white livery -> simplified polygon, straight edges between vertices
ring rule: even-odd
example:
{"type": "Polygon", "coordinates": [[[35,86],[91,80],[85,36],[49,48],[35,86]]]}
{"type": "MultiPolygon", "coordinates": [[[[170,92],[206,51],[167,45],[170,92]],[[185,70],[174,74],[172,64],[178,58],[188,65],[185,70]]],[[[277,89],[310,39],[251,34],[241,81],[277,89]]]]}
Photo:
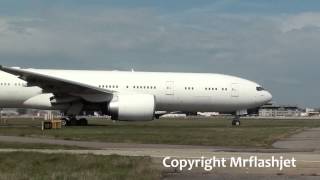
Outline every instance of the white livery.
{"type": "Polygon", "coordinates": [[[183,112],[217,112],[243,114],[246,110],[258,107],[270,101],[272,97],[270,93],[264,89],[257,83],[237,77],[219,74],[151,72],[96,71],[74,70],[25,69],[17,68],[10,68],[0,66],[0,107],[5,108],[17,108],[54,109],[63,111],[69,116],[75,116],[84,112],[91,112],[98,111],[102,113],[111,115],[113,120],[152,120],[155,116],[155,112],[159,111],[170,112],[176,111],[183,112]]]}

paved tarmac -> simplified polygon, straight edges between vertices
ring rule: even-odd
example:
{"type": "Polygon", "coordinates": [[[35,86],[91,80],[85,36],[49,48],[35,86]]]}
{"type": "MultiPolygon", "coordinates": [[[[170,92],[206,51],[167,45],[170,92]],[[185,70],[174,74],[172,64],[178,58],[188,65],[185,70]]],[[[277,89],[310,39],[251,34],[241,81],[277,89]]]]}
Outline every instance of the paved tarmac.
{"type": "Polygon", "coordinates": [[[289,150],[295,149],[298,150],[308,149],[314,151],[319,152],[320,155],[320,128],[313,128],[311,129],[306,129],[306,130],[302,132],[291,136],[291,137],[278,141],[273,144],[273,147],[280,149],[289,150]]]}
{"type": "Polygon", "coordinates": [[[179,145],[157,144],[147,144],[125,143],[116,143],[102,142],[86,141],[64,140],[44,138],[34,137],[9,136],[0,136],[0,141],[3,142],[31,143],[51,144],[55,145],[76,146],[84,148],[95,149],[127,149],[132,148],[157,150],[158,149],[171,149],[194,150],[214,152],[249,152],[254,153],[259,152],[266,153],[297,152],[311,152],[315,149],[312,148],[296,149],[295,148],[289,149],[285,149],[271,148],[267,149],[261,148],[252,148],[230,147],[204,146],[188,145],[179,145]]]}

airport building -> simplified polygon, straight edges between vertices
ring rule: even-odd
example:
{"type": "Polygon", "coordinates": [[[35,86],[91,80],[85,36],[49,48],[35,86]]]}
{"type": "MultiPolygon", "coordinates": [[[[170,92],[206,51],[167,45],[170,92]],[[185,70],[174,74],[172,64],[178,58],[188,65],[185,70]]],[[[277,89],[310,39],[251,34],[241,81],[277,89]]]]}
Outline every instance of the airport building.
{"type": "Polygon", "coordinates": [[[298,106],[284,105],[272,105],[268,104],[268,105],[263,106],[259,108],[259,112],[258,112],[260,117],[300,117],[301,115],[301,111],[299,107],[298,106]]]}
{"type": "Polygon", "coordinates": [[[319,110],[318,110],[311,108],[306,108],[304,112],[301,113],[301,116],[306,117],[319,117],[320,115],[320,114],[319,110]]]}

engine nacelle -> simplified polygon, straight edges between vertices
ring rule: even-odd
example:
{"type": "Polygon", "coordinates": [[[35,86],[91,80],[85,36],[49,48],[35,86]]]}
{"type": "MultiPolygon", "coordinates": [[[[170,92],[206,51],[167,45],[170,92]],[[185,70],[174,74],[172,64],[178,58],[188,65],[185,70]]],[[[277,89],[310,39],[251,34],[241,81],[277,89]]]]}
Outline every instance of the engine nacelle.
{"type": "Polygon", "coordinates": [[[124,95],[126,94],[121,94],[113,97],[112,101],[109,103],[108,110],[113,120],[117,120],[138,121],[147,121],[152,120],[154,119],[155,107],[155,99],[154,95],[144,94],[132,94],[124,95]]]}

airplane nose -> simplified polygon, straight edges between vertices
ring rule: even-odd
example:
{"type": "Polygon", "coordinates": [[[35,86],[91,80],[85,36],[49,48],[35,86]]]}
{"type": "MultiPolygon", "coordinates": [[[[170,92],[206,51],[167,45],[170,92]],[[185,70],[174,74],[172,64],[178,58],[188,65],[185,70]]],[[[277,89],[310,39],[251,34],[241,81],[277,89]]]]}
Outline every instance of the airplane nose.
{"type": "Polygon", "coordinates": [[[267,91],[266,94],[266,100],[267,102],[271,101],[273,97],[271,93],[267,91]]]}

